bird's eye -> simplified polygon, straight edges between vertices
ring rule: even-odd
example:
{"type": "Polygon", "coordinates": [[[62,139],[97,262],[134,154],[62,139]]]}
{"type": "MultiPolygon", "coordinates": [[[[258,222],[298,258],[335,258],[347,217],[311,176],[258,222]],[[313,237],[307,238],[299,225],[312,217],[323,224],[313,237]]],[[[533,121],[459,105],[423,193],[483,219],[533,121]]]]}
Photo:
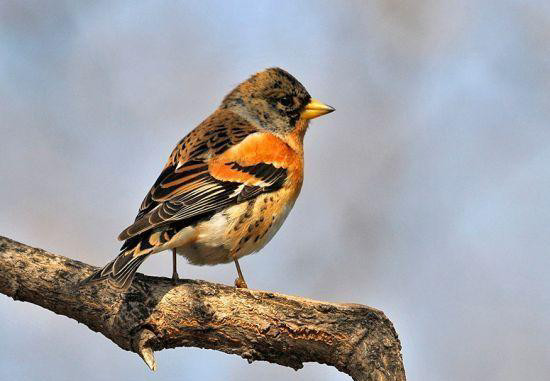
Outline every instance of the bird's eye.
{"type": "Polygon", "coordinates": [[[279,102],[280,104],[286,107],[290,106],[292,103],[292,97],[290,96],[285,96],[281,98],[280,97],[279,102]]]}

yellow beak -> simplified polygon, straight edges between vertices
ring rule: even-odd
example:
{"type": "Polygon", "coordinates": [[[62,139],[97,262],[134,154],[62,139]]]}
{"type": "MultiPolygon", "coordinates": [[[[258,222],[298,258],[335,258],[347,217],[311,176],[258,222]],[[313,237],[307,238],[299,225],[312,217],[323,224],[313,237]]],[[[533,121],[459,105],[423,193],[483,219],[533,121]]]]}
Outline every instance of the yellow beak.
{"type": "Polygon", "coordinates": [[[306,106],[304,110],[301,114],[301,119],[311,119],[330,113],[336,110],[332,107],[327,105],[315,99],[311,99],[309,103],[306,106]]]}

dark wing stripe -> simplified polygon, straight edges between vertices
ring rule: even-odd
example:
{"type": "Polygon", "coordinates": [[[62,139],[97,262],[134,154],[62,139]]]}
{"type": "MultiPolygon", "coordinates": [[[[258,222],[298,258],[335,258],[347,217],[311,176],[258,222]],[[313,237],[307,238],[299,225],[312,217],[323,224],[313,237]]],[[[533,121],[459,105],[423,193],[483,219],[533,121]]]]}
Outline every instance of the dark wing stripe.
{"type": "MultiPolygon", "coordinates": [[[[227,139],[220,139],[219,141],[212,145],[212,147],[214,150],[218,150],[220,148],[225,147],[223,146],[227,145],[227,139]]],[[[224,136],[227,137],[227,135],[224,136]]],[[[220,136],[219,134],[218,137],[220,136]]],[[[215,140],[214,141],[215,143],[215,140]]]]}
{"type": "Polygon", "coordinates": [[[286,178],[286,169],[282,168],[278,168],[270,173],[268,171],[267,176],[266,175],[263,179],[263,181],[269,183],[277,181],[280,177],[284,175],[286,178]]]}
{"type": "Polygon", "coordinates": [[[204,141],[206,142],[203,142],[192,150],[190,154],[191,157],[198,157],[207,152],[209,147],[208,146],[208,141],[204,141]]]}
{"type": "MultiPolygon", "coordinates": [[[[250,174],[257,178],[265,183],[270,184],[270,186],[277,185],[277,189],[283,184],[286,179],[287,175],[287,170],[284,168],[278,168],[271,164],[263,163],[259,163],[255,165],[249,166],[242,166],[235,162],[230,162],[232,163],[227,163],[231,168],[242,172],[250,174]]],[[[270,189],[271,191],[275,189],[270,189]]]]}
{"type": "Polygon", "coordinates": [[[272,170],[271,166],[266,165],[251,173],[256,177],[260,178],[264,178],[270,174],[275,172],[277,171],[272,171],[272,170]]]}

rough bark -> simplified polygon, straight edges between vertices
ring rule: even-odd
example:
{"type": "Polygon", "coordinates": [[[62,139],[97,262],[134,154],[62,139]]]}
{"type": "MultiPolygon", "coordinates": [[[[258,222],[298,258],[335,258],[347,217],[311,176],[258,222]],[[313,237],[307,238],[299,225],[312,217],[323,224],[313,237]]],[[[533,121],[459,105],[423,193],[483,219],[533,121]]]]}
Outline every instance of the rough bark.
{"type": "Polygon", "coordinates": [[[331,365],[348,374],[355,380],[405,380],[400,343],[392,324],[381,311],[361,305],[328,303],[263,291],[247,290],[195,280],[182,280],[174,287],[170,279],[138,275],[128,292],[120,293],[103,284],[80,288],[77,284],[96,268],[84,263],[28,246],[0,236],[0,292],[15,299],[36,304],[56,313],[70,317],[107,337],[123,349],[139,354],[151,369],[157,369],[153,351],[182,346],[208,348],[238,355],[250,361],[263,360],[298,369],[306,362],[316,362],[331,365]]]}

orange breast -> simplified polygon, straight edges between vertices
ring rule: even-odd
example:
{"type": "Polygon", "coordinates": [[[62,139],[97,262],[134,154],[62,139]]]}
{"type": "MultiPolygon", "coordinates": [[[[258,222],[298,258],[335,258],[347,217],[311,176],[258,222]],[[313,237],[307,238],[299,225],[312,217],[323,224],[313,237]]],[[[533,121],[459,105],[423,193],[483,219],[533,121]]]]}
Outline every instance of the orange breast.
{"type": "Polygon", "coordinates": [[[278,168],[287,168],[287,173],[288,185],[299,183],[301,186],[303,169],[303,157],[301,152],[297,152],[286,143],[274,135],[267,133],[256,133],[247,137],[240,143],[227,150],[221,155],[210,160],[209,165],[209,171],[212,176],[220,180],[227,181],[236,181],[244,183],[248,185],[257,185],[259,180],[247,173],[233,169],[227,163],[235,162],[242,166],[249,166],[261,163],[271,164],[278,168]]]}

